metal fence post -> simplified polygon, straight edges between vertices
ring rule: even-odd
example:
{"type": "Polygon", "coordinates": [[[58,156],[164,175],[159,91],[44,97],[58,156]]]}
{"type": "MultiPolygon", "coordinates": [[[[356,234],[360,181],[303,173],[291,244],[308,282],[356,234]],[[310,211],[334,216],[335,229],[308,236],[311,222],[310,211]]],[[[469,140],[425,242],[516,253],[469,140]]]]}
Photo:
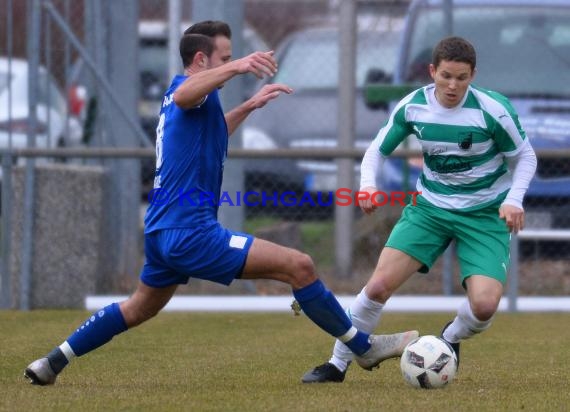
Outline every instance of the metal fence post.
{"type": "Polygon", "coordinates": [[[11,250],[11,243],[12,227],[11,223],[12,205],[11,198],[12,200],[12,156],[5,153],[2,157],[2,169],[1,202],[1,246],[2,250],[1,259],[0,294],[0,308],[7,309],[12,307],[14,300],[12,297],[11,282],[11,261],[12,257],[11,250]]]}
{"type": "MultiPolygon", "coordinates": [[[[19,289],[20,293],[20,310],[30,310],[30,294],[33,266],[32,258],[33,250],[34,210],[35,159],[29,157],[26,162],[24,185],[24,210],[22,244],[22,254],[21,273],[19,289]]],[[[28,71],[29,85],[28,93],[29,105],[29,120],[31,126],[28,131],[27,142],[28,147],[36,147],[36,134],[37,114],[38,72],[40,57],[41,10],[39,0],[28,0],[28,27],[27,50],[29,67],[28,71]]]]}
{"type": "MultiPolygon", "coordinates": [[[[114,174],[109,180],[111,196],[107,205],[114,214],[109,230],[116,238],[116,249],[113,257],[117,264],[117,275],[124,275],[128,278],[135,278],[140,270],[138,256],[140,238],[139,223],[141,187],[140,176],[140,162],[132,159],[118,159],[110,165],[109,170],[114,174]]],[[[138,79],[138,21],[139,9],[138,2],[108,2],[104,7],[107,24],[107,57],[109,64],[113,69],[108,71],[109,80],[119,99],[119,105],[124,107],[128,118],[137,119],[138,82],[133,82],[133,79],[138,79]],[[135,63],[124,65],[125,61],[135,63]]],[[[119,147],[136,147],[139,143],[135,132],[124,119],[113,110],[108,110],[107,115],[106,131],[110,135],[115,134],[114,140],[119,147]]],[[[112,103],[108,95],[102,101],[110,107],[112,103]]]]}
{"type": "MultiPolygon", "coordinates": [[[[352,0],[344,0],[340,2],[339,43],[339,102],[338,111],[339,125],[337,146],[341,148],[350,148],[354,147],[355,121],[355,111],[354,107],[355,99],[356,34],[356,3],[352,0]]],[[[335,267],[337,276],[344,277],[351,277],[353,256],[353,234],[355,209],[356,205],[352,204],[348,206],[335,206],[335,267]]],[[[337,181],[339,188],[354,188],[354,160],[350,158],[344,158],[336,161],[338,167],[337,181]]]]}

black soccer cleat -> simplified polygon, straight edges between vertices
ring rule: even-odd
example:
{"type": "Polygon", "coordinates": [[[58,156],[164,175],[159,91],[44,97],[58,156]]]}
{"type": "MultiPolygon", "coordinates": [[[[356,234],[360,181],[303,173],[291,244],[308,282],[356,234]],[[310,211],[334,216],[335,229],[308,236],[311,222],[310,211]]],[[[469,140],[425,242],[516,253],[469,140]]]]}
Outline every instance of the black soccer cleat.
{"type": "Polygon", "coordinates": [[[338,383],[343,382],[346,374],[346,370],[347,370],[350,363],[347,365],[347,369],[341,371],[335,366],[332,363],[328,362],[314,368],[306,373],[302,378],[302,383],[317,383],[336,382],[338,383]]]}
{"type": "Polygon", "coordinates": [[[440,337],[452,348],[456,355],[457,361],[457,368],[459,368],[460,358],[460,342],[454,343],[447,341],[444,337],[444,332],[447,328],[452,322],[453,321],[449,321],[443,328],[440,334],[440,337]]]}

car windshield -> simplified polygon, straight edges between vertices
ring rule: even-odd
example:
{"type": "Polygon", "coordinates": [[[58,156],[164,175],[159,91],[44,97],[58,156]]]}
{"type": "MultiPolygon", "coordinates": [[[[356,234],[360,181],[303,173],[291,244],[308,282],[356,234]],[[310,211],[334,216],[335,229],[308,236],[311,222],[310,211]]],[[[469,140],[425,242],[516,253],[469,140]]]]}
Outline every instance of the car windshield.
{"type": "MultiPolygon", "coordinates": [[[[338,31],[317,31],[294,37],[282,55],[278,57],[279,65],[279,71],[272,81],[276,83],[284,83],[295,89],[320,89],[337,88],[339,81],[339,42],[338,31]]],[[[357,45],[356,85],[361,88],[364,84],[366,75],[370,68],[380,68],[389,76],[393,75],[398,44],[399,32],[367,32],[359,32],[357,45]]]]}
{"type": "MultiPolygon", "coordinates": [[[[521,96],[525,95],[548,96],[570,95],[570,10],[566,8],[479,6],[475,8],[467,7],[453,9],[453,30],[455,34],[466,38],[472,42],[477,50],[477,73],[474,83],[483,87],[496,90],[511,96],[521,96]]],[[[415,31],[412,35],[405,81],[428,82],[427,67],[431,59],[431,51],[435,43],[441,38],[445,36],[444,13],[441,8],[425,8],[418,14],[415,31]]]]}

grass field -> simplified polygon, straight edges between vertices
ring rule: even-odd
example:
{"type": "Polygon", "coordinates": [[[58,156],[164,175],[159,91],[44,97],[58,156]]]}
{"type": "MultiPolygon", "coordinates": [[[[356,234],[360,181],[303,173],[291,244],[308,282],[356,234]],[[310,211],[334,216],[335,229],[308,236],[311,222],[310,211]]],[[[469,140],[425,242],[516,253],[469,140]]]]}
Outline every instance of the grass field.
{"type": "MultiPolygon", "coordinates": [[[[21,373],[29,362],[49,351],[85,319],[88,313],[80,311],[0,311],[0,411],[328,411],[570,411],[570,314],[498,314],[491,330],[463,344],[460,370],[455,381],[443,390],[425,390],[409,388],[400,376],[399,363],[394,360],[384,362],[378,370],[368,372],[352,366],[344,383],[303,385],[299,379],[307,369],[328,359],[333,341],[305,317],[286,314],[250,314],[162,313],[149,322],[116,338],[106,346],[77,360],[65,370],[54,387],[38,387],[27,384],[21,373]]],[[[386,313],[381,322],[381,330],[386,333],[416,327],[423,334],[435,334],[453,314],[412,314],[386,313]]]]}

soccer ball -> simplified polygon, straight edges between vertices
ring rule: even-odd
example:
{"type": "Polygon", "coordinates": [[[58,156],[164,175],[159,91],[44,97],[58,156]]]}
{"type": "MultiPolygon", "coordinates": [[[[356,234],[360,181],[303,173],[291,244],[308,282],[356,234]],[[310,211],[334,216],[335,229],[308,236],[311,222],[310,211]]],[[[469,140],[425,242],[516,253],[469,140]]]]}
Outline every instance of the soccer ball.
{"type": "Polygon", "coordinates": [[[427,389],[438,388],[443,387],[453,380],[457,370],[457,358],[455,353],[448,343],[438,337],[431,335],[426,335],[418,338],[409,343],[405,348],[402,355],[400,364],[402,374],[406,382],[415,387],[427,389]]]}

